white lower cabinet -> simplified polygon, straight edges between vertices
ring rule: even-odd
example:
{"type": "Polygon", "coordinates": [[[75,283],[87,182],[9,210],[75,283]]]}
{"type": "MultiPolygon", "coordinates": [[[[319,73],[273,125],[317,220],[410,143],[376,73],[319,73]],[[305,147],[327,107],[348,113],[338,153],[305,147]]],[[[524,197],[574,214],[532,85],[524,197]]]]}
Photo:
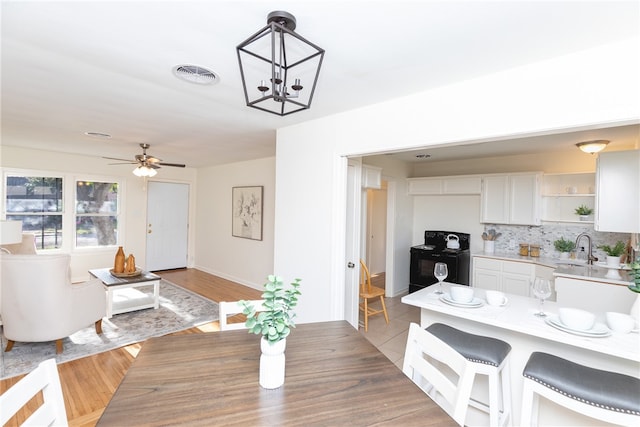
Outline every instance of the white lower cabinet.
{"type": "MultiPolygon", "coordinates": [[[[530,287],[531,281],[538,277],[542,277],[553,280],[553,268],[529,262],[512,261],[501,259],[481,257],[477,256],[473,258],[473,280],[472,285],[479,288],[497,290],[507,293],[524,296],[530,296],[530,287]]],[[[549,299],[550,300],[555,300],[555,291],[549,299]]]]}

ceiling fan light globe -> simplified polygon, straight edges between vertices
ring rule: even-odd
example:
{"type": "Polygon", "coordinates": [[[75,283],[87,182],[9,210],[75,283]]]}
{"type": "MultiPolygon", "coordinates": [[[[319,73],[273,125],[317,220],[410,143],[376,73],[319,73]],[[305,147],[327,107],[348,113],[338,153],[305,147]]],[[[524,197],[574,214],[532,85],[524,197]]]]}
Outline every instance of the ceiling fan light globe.
{"type": "Polygon", "coordinates": [[[158,172],[154,169],[146,166],[138,166],[133,170],[133,174],[139,177],[151,177],[155,176],[158,172]]]}

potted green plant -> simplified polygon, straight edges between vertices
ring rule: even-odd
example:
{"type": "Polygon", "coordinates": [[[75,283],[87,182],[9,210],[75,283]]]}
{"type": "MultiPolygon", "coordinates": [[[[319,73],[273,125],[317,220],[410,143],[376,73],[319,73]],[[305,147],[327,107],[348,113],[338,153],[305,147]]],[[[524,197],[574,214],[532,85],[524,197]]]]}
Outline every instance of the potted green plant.
{"type": "Polygon", "coordinates": [[[272,389],[280,387],[284,382],[286,337],[290,334],[291,328],[295,327],[294,319],[295,315],[293,309],[297,304],[298,298],[301,294],[299,289],[301,279],[296,279],[290,284],[290,288],[286,289],[282,278],[274,275],[269,275],[262,296],[263,302],[261,307],[256,307],[252,304],[244,300],[239,302],[243,307],[243,314],[247,316],[245,324],[250,333],[262,335],[261,343],[260,374],[260,384],[263,388],[272,389]]]}
{"type": "Polygon", "coordinates": [[[575,246],[574,242],[569,240],[565,240],[562,236],[560,239],[554,241],[554,247],[560,254],[560,258],[568,258],[570,252],[574,250],[575,246]]]}
{"type": "Polygon", "coordinates": [[[593,213],[593,209],[583,204],[583,205],[578,206],[575,210],[575,214],[579,215],[581,221],[585,221],[589,219],[590,215],[593,213]]]}
{"type": "Polygon", "coordinates": [[[602,250],[607,256],[607,265],[615,268],[619,267],[621,255],[626,251],[626,244],[622,241],[617,241],[613,247],[609,245],[601,245],[596,247],[602,250]]]}

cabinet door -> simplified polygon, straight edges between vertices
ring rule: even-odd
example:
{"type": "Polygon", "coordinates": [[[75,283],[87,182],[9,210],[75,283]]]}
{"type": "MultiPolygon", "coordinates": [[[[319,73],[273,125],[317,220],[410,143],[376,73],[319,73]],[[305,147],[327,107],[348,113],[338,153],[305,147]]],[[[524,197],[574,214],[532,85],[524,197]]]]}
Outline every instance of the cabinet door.
{"type": "Polygon", "coordinates": [[[381,189],[381,181],[382,169],[380,168],[366,165],[362,165],[362,188],[381,189]]]}
{"type": "Polygon", "coordinates": [[[443,194],[481,194],[481,178],[478,176],[464,176],[462,177],[451,177],[443,179],[443,186],[442,190],[443,194]]]}
{"type": "Polygon", "coordinates": [[[500,290],[501,273],[496,271],[476,268],[474,270],[473,287],[489,290],[500,290]]]}
{"type": "Polygon", "coordinates": [[[442,194],[443,179],[439,178],[420,178],[418,179],[408,179],[408,190],[409,194],[414,195],[437,195],[442,194]]]}
{"type": "Polygon", "coordinates": [[[541,174],[524,174],[522,175],[513,175],[509,177],[509,223],[523,225],[541,225],[541,220],[540,210],[541,206],[540,183],[541,174]]]}
{"type": "Polygon", "coordinates": [[[506,293],[523,296],[529,297],[530,282],[531,280],[529,276],[513,274],[509,273],[502,273],[502,291],[506,293]]]}
{"type": "Polygon", "coordinates": [[[509,196],[508,175],[496,175],[494,176],[485,176],[482,180],[481,207],[481,223],[499,223],[504,224],[509,222],[509,196]]]}
{"type": "Polygon", "coordinates": [[[597,162],[597,182],[595,218],[595,229],[599,231],[631,233],[640,233],[640,150],[600,153],[597,162]]]}

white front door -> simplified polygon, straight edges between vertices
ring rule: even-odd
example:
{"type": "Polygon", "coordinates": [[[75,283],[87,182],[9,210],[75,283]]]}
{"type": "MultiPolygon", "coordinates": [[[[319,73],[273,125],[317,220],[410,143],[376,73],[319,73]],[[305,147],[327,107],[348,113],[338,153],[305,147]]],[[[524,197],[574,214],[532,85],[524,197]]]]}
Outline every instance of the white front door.
{"type": "Polygon", "coordinates": [[[146,254],[146,270],[153,271],[187,267],[188,218],[189,198],[189,184],[158,182],[148,182],[147,193],[147,231],[146,254]]]}

